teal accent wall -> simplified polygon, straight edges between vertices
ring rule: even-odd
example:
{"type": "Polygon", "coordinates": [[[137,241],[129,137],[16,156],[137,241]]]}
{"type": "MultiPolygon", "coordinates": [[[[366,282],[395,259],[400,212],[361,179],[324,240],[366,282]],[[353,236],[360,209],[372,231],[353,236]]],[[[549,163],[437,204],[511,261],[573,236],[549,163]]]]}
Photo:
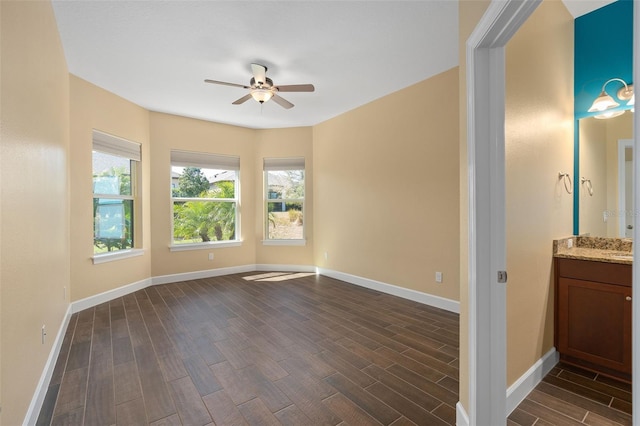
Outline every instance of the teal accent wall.
{"type": "MultiPolygon", "coordinates": [[[[633,66],[633,0],[619,0],[618,1],[575,19],[574,62],[574,111],[576,119],[596,114],[587,112],[594,100],[599,94],[604,83],[611,78],[620,78],[628,83],[632,82],[633,66]]],[[[623,83],[613,82],[606,85],[607,92],[617,100],[615,95],[623,83]]]]}
{"type": "MultiPolygon", "coordinates": [[[[608,5],[575,19],[574,28],[574,114],[575,118],[574,133],[574,181],[578,181],[580,175],[579,164],[579,130],[578,119],[595,115],[597,114],[587,112],[596,97],[600,94],[603,84],[611,78],[620,78],[629,84],[633,82],[633,0],[618,0],[608,5]]],[[[579,192],[574,189],[574,235],[579,235],[579,192]]],[[[611,82],[606,86],[606,91],[618,101],[616,94],[623,83],[611,82]]],[[[629,109],[623,100],[619,109],[629,109]]]]}

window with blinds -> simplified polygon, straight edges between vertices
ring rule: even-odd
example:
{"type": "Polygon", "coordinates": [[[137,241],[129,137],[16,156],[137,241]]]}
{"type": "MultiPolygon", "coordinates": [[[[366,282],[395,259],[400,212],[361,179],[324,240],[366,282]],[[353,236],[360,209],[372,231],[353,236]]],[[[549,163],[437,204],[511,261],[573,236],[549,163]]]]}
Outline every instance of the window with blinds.
{"type": "Polygon", "coordinates": [[[141,148],[140,144],[94,130],[93,135],[92,160],[93,190],[93,216],[94,254],[98,254],[135,248],[134,229],[137,214],[135,201],[137,185],[136,175],[141,158],[141,148]]]}
{"type": "Polygon", "coordinates": [[[265,158],[263,163],[265,187],[265,242],[288,242],[303,242],[305,237],[304,223],[305,177],[305,159],[298,157],[293,158],[265,158]]]}
{"type": "Polygon", "coordinates": [[[240,157],[187,151],[171,151],[171,194],[173,213],[173,231],[172,246],[208,246],[224,242],[239,241],[239,214],[238,210],[240,157]]]}

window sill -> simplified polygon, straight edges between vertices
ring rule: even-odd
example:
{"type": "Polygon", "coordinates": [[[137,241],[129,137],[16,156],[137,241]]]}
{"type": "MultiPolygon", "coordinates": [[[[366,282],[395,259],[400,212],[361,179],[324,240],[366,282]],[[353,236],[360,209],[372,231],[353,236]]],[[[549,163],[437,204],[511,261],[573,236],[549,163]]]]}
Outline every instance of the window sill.
{"type": "Polygon", "coordinates": [[[183,251],[198,250],[220,248],[232,247],[236,247],[241,246],[242,242],[240,241],[229,241],[225,242],[210,242],[200,243],[184,244],[170,245],[169,248],[171,252],[178,251],[183,251]]]}
{"type": "Polygon", "coordinates": [[[276,240],[272,239],[270,240],[264,240],[263,239],[262,244],[266,246],[306,246],[306,240],[302,239],[298,240],[288,239],[282,239],[276,240]]]}
{"type": "Polygon", "coordinates": [[[126,250],[121,250],[114,252],[109,252],[107,253],[94,255],[92,258],[93,264],[100,264],[119,260],[134,257],[141,256],[145,253],[143,249],[130,249],[126,250]]]}

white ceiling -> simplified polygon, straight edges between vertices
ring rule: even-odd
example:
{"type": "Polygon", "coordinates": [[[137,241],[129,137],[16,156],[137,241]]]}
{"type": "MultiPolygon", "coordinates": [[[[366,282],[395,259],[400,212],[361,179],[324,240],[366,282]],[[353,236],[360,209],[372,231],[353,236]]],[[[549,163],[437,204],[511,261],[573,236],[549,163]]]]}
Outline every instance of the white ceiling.
{"type": "MultiPolygon", "coordinates": [[[[458,65],[458,4],[457,0],[387,1],[228,1],[206,0],[198,1],[54,0],[53,5],[69,69],[71,73],[150,110],[253,128],[275,128],[313,125],[442,72],[458,65]],[[261,105],[251,99],[239,106],[230,104],[247,93],[245,89],[207,84],[202,80],[211,79],[243,84],[250,82],[252,61],[268,66],[267,75],[278,85],[313,83],[317,90],[312,93],[282,93],[283,97],[296,105],[288,111],[271,101],[261,105]]],[[[575,17],[612,0],[563,0],[575,17]]]]}

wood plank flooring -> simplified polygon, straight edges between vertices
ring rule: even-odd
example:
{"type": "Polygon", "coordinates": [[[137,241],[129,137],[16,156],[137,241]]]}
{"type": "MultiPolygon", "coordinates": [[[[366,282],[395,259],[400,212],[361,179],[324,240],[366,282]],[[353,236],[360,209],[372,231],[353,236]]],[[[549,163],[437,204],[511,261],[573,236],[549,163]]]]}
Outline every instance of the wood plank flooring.
{"type": "MultiPolygon", "coordinates": [[[[455,425],[455,405],[458,400],[458,315],[321,276],[302,274],[256,272],[154,286],[78,313],[72,316],[37,424],[42,425],[363,425],[455,425]]],[[[592,425],[631,424],[630,386],[559,364],[509,417],[509,425],[587,424],[592,425]]]]}
{"type": "Polygon", "coordinates": [[[73,315],[70,322],[39,419],[38,425],[181,425],[251,425],[374,424],[395,425],[412,424],[435,425],[455,424],[455,405],[458,400],[458,315],[328,278],[309,274],[247,273],[151,287],[73,315]]]}
{"type": "Polygon", "coordinates": [[[631,385],[582,369],[561,363],[560,362],[511,414],[508,420],[508,425],[530,426],[535,425],[631,425],[631,385]]]}

